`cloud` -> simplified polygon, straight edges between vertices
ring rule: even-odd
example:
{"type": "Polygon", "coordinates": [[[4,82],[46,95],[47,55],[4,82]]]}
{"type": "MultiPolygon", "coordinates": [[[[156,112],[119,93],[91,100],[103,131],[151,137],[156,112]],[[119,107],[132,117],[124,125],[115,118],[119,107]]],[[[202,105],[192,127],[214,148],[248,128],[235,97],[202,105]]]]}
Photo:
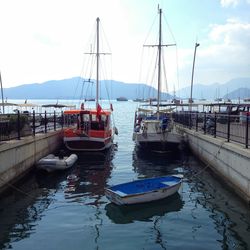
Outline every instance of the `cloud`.
{"type": "Polygon", "coordinates": [[[244,23],[234,19],[230,19],[223,25],[215,25],[211,26],[211,30],[209,34],[210,43],[203,50],[201,46],[200,55],[201,71],[207,72],[207,74],[201,74],[202,77],[207,83],[209,79],[210,82],[219,81],[225,81],[225,79],[231,80],[230,79],[244,75],[245,76],[249,76],[250,63],[248,50],[250,50],[250,23],[244,23]]]}
{"type": "Polygon", "coordinates": [[[241,0],[221,0],[221,3],[222,7],[228,7],[233,6],[234,7],[238,5],[240,1],[241,0]]]}
{"type": "Polygon", "coordinates": [[[250,0],[221,0],[220,2],[222,7],[226,8],[229,7],[235,7],[241,3],[242,2],[246,2],[244,3],[250,4],[250,0]]]}

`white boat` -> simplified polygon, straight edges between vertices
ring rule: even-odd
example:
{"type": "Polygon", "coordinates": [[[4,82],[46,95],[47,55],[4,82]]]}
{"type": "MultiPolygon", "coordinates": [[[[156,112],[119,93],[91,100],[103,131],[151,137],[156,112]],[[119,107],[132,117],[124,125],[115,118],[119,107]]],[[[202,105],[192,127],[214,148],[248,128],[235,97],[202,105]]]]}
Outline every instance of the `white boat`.
{"type": "Polygon", "coordinates": [[[72,154],[69,156],[60,157],[53,154],[50,154],[45,157],[39,160],[37,164],[36,165],[38,169],[42,169],[47,171],[50,172],[57,170],[64,170],[69,168],[72,167],[77,160],[78,158],[76,154],[72,154]]]}
{"type": "Polygon", "coordinates": [[[133,140],[135,141],[136,145],[143,149],[155,151],[173,151],[177,149],[182,139],[182,137],[177,131],[174,125],[172,114],[173,114],[174,108],[168,108],[167,110],[165,105],[161,104],[161,97],[160,99],[162,85],[161,82],[161,65],[163,60],[162,55],[162,47],[166,47],[176,45],[174,44],[170,44],[166,45],[162,43],[162,26],[161,21],[162,11],[163,10],[159,9],[159,43],[156,45],[147,45],[151,47],[155,47],[158,49],[157,58],[158,71],[157,78],[157,97],[155,102],[151,100],[149,104],[138,107],[135,113],[133,140]]]}
{"type": "Polygon", "coordinates": [[[112,202],[118,205],[127,205],[140,203],[144,203],[158,200],[163,199],[176,193],[179,189],[181,185],[183,177],[182,175],[170,175],[172,176],[167,176],[151,178],[143,179],[117,185],[109,187],[105,189],[105,194],[108,199],[112,202]]]}

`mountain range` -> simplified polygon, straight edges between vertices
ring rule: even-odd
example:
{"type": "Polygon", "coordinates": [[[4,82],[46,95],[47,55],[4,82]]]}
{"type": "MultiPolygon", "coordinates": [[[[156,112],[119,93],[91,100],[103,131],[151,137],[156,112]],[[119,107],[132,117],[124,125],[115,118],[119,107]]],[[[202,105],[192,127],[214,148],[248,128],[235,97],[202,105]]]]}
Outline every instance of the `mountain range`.
{"type": "MultiPolygon", "coordinates": [[[[25,84],[23,85],[3,89],[5,98],[12,99],[78,99],[93,98],[95,94],[95,84],[91,81],[83,79],[79,77],[74,77],[74,78],[59,80],[53,80],[42,83],[25,84]]],[[[228,98],[232,99],[243,98],[250,98],[250,78],[236,78],[238,79],[233,79],[223,84],[215,83],[209,85],[199,84],[194,84],[193,89],[193,99],[203,99],[228,98]]],[[[127,83],[116,81],[100,81],[100,98],[105,99],[115,99],[122,96],[128,99],[156,97],[157,93],[156,89],[145,84],[133,83],[127,83]],[[106,89],[110,89],[109,93],[107,93],[106,89]]],[[[190,98],[190,87],[185,87],[175,92],[176,97],[181,98],[190,98]]],[[[161,99],[172,99],[175,93],[161,93],[161,99]]]]}

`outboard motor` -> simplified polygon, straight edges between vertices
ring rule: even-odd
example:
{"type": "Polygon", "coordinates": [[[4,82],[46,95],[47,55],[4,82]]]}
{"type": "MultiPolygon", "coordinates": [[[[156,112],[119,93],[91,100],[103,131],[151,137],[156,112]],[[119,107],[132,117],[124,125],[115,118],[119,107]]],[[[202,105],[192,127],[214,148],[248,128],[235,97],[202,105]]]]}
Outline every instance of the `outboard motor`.
{"type": "Polygon", "coordinates": [[[64,150],[60,150],[58,154],[58,158],[61,159],[63,159],[65,154],[64,150]]]}

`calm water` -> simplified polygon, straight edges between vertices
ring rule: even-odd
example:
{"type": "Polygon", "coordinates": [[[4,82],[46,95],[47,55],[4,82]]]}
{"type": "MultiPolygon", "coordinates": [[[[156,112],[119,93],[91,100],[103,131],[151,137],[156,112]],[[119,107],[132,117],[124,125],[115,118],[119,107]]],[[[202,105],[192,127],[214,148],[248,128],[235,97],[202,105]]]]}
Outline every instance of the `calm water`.
{"type": "Polygon", "coordinates": [[[168,155],[147,155],[135,151],[132,135],[134,112],[136,104],[132,102],[115,102],[113,106],[115,110],[116,125],[119,131],[119,136],[115,138],[116,145],[107,156],[100,154],[80,154],[76,166],[64,172],[48,174],[39,172],[35,169],[16,186],[23,191],[11,191],[0,199],[0,249],[124,249],[246,249],[250,249],[250,210],[229,190],[201,163],[185,150],[176,156],[168,155]],[[104,186],[133,180],[139,178],[171,174],[174,173],[183,173],[185,177],[183,184],[178,194],[165,200],[145,205],[139,205],[121,208],[108,202],[104,194],[104,186]],[[78,177],[71,181],[67,181],[67,176],[74,174],[78,177]]]}

